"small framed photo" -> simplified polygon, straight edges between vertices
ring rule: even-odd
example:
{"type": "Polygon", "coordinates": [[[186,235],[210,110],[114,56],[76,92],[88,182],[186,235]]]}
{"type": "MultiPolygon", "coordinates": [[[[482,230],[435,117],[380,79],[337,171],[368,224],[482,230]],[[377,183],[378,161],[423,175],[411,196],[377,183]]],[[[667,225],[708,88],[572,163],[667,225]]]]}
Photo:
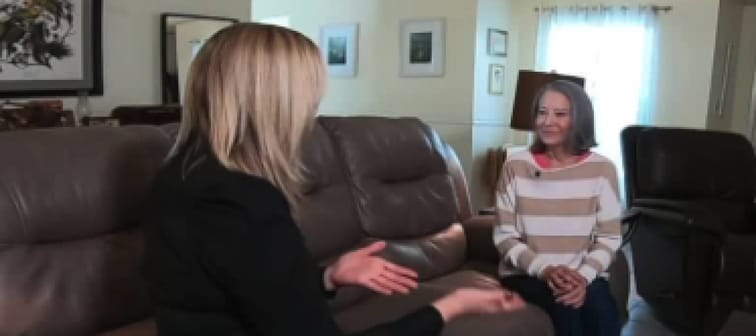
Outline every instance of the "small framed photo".
{"type": "Polygon", "coordinates": [[[401,76],[408,77],[440,77],[444,75],[445,67],[445,21],[442,17],[437,19],[405,20],[401,22],[400,33],[401,68],[400,72],[401,76]]]}
{"type": "Polygon", "coordinates": [[[504,91],[504,87],[505,67],[499,64],[491,64],[489,68],[489,94],[494,95],[503,95],[504,91]]]}
{"type": "Polygon", "coordinates": [[[336,24],[326,25],[321,28],[321,48],[328,70],[328,74],[333,77],[355,77],[357,73],[358,45],[358,32],[359,28],[357,23],[348,23],[344,24],[336,24]]]}
{"type": "Polygon", "coordinates": [[[507,56],[508,36],[508,32],[506,31],[495,29],[488,29],[488,37],[487,48],[489,56],[494,56],[505,57],[507,56]]]}

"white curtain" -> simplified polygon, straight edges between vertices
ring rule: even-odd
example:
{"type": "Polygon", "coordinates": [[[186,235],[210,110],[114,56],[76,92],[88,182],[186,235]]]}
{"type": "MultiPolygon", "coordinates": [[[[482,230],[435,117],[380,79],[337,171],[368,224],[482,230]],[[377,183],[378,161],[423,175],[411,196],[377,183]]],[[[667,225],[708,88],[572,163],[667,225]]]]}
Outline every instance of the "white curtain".
{"type": "Polygon", "coordinates": [[[653,122],[657,75],[657,46],[658,22],[655,10],[648,6],[625,7],[621,6],[575,6],[539,8],[538,42],[536,56],[536,70],[549,71],[580,76],[586,79],[586,90],[594,103],[596,132],[599,147],[595,150],[613,160],[618,168],[621,182],[624,171],[621,164],[620,133],[623,128],[632,124],[648,124],[653,122]]]}

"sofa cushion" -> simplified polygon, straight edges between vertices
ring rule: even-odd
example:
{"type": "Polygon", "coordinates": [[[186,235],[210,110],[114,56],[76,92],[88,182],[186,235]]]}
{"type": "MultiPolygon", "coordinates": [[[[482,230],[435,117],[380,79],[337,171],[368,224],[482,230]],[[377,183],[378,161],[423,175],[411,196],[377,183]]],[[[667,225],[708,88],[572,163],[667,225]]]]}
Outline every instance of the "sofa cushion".
{"type": "Polygon", "coordinates": [[[365,240],[365,235],[361,228],[360,221],[357,215],[351,191],[344,172],[344,168],[329,136],[317,122],[312,131],[303,142],[302,154],[306,183],[302,199],[293,206],[293,214],[295,221],[302,232],[309,250],[317,260],[322,261],[340,254],[347,250],[352,249],[365,240]]]}
{"type": "Polygon", "coordinates": [[[113,330],[103,333],[97,335],[99,336],[157,336],[157,327],[154,319],[146,319],[141,321],[129,324],[113,330]]]}
{"type": "Polygon", "coordinates": [[[422,280],[446,274],[456,269],[463,263],[466,253],[466,243],[464,232],[458,224],[460,215],[453,177],[446,162],[446,156],[451,152],[435,133],[418,119],[410,118],[397,119],[365,117],[349,118],[321,117],[320,121],[332,138],[344,165],[362,229],[371,239],[381,239],[389,241],[389,247],[384,255],[387,259],[417,270],[422,280]]]}
{"type": "Polygon", "coordinates": [[[159,126],[160,129],[168,136],[170,144],[173,145],[175,142],[177,136],[180,129],[180,124],[176,123],[167,123],[169,124],[164,124],[159,126]]]}
{"type": "Polygon", "coordinates": [[[102,127],[12,132],[0,134],[0,157],[12,163],[0,165],[0,297],[0,335],[47,334],[85,335],[92,334],[145,318],[152,312],[138,272],[142,248],[142,232],[135,225],[135,211],[152,178],[164,159],[169,143],[165,133],[154,127],[135,126],[119,128],[102,127]]]}
{"type": "Polygon", "coordinates": [[[144,195],[154,175],[164,159],[169,146],[167,135],[157,128],[145,126],[130,126],[121,128],[97,127],[81,129],[60,129],[8,132],[0,133],[0,161],[12,160],[12,164],[0,164],[0,174],[3,178],[0,193],[0,216],[3,222],[0,226],[0,244],[20,244],[49,243],[94,237],[133,225],[135,216],[134,210],[144,195]]]}
{"type": "Polygon", "coordinates": [[[460,221],[463,221],[472,216],[472,212],[471,208],[467,182],[463,167],[453,147],[447,143],[448,144],[444,144],[444,156],[445,162],[448,172],[452,178],[454,185],[458,208],[457,212],[457,216],[460,221]]]}
{"type": "Polygon", "coordinates": [[[364,230],[370,236],[382,239],[409,239],[437,232],[458,221],[458,203],[452,178],[448,171],[443,155],[444,146],[437,134],[420,121],[413,118],[394,119],[369,117],[342,118],[334,117],[321,117],[320,121],[330,133],[340,151],[353,187],[353,194],[364,230]]]}
{"type": "MultiPolygon", "coordinates": [[[[345,332],[354,332],[396,319],[430,303],[455,289],[463,287],[494,288],[500,287],[497,280],[479,273],[471,271],[458,271],[427,282],[420,283],[418,289],[407,295],[381,296],[374,296],[358,304],[336,314],[336,320],[345,332]]],[[[515,336],[519,335],[526,336],[553,335],[551,323],[547,315],[540,309],[529,305],[527,308],[519,312],[490,315],[465,316],[453,321],[446,326],[442,335],[449,336],[465,336],[469,335],[484,336],[498,336],[502,335],[515,336]]]]}
{"type": "MultiPolygon", "coordinates": [[[[440,232],[410,240],[387,240],[387,246],[379,255],[386,259],[414,270],[418,273],[420,280],[432,279],[446,274],[458,268],[463,264],[465,259],[464,252],[466,241],[461,225],[456,224],[440,232]]],[[[332,309],[339,311],[344,309],[371,296],[373,292],[365,288],[359,287],[347,287],[339,290],[329,303],[332,309]]]]}
{"type": "Polygon", "coordinates": [[[384,258],[415,270],[421,280],[426,280],[441,276],[459,268],[465,261],[466,240],[464,230],[460,224],[454,224],[443,230],[426,236],[405,240],[389,240],[387,247],[381,254],[384,258]]]}

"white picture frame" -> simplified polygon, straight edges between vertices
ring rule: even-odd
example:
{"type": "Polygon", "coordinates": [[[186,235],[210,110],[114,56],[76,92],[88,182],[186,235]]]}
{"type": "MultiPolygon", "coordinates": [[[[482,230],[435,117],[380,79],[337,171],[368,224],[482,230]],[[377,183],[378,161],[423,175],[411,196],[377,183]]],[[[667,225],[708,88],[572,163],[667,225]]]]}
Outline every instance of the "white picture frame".
{"type": "Polygon", "coordinates": [[[327,66],[329,76],[334,77],[356,77],[357,73],[358,51],[358,41],[359,27],[358,23],[345,23],[341,24],[332,24],[321,26],[321,50],[324,61],[327,66]]]}
{"type": "Polygon", "coordinates": [[[445,50],[446,42],[445,38],[446,20],[442,18],[433,18],[429,19],[414,19],[402,20],[400,26],[400,50],[401,54],[400,69],[400,76],[405,77],[443,77],[445,70],[445,50]]]}
{"type": "Polygon", "coordinates": [[[487,45],[488,55],[490,56],[505,57],[507,56],[508,42],[508,32],[503,30],[496,29],[488,29],[487,45]]]}
{"type": "Polygon", "coordinates": [[[504,65],[498,64],[491,64],[489,67],[489,95],[500,96],[504,94],[505,76],[505,69],[504,65]]]}

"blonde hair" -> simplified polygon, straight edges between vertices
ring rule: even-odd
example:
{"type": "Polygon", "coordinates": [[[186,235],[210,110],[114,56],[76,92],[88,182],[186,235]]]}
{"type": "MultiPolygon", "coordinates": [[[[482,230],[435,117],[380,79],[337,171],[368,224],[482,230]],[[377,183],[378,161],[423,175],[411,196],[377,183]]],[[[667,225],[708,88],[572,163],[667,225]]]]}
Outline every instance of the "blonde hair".
{"type": "Polygon", "coordinates": [[[279,188],[290,201],[296,201],[299,196],[302,178],[299,150],[302,136],[309,129],[325,89],[325,70],[319,49],[311,40],[300,33],[282,27],[253,23],[239,23],[223,29],[210,38],[196,56],[190,67],[186,87],[186,96],[183,115],[173,155],[195,134],[205,138],[218,161],[226,168],[264,178],[279,188]]]}

